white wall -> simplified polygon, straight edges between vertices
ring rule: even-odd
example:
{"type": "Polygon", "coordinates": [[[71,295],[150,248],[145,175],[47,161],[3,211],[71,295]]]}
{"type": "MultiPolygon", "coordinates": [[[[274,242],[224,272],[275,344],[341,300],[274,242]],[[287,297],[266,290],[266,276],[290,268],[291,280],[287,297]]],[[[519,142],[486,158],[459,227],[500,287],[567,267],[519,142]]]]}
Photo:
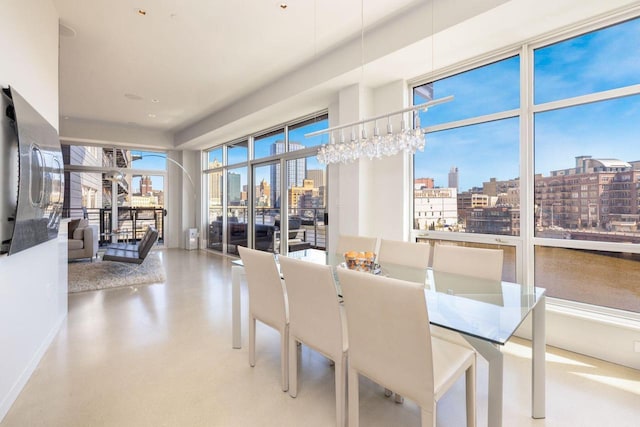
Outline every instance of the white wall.
{"type": "MultiPolygon", "coordinates": [[[[56,239],[10,256],[0,255],[0,420],[5,415],[24,386],[65,319],[67,311],[67,256],[66,234],[56,239]]],[[[58,125],[58,15],[50,0],[11,0],[2,2],[2,12],[0,16],[0,50],[2,57],[0,64],[0,85],[13,87],[57,129],[58,125]]],[[[66,230],[66,223],[60,227],[66,230]]]]}

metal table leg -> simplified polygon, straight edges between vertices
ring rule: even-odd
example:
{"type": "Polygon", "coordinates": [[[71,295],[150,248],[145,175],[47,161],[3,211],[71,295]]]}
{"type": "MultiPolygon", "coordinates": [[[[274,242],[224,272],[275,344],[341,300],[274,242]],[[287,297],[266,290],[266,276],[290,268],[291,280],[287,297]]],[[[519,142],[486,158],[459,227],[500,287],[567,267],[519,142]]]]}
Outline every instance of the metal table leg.
{"type": "Polygon", "coordinates": [[[532,352],[532,417],[537,419],[546,417],[546,397],[545,386],[546,382],[545,378],[546,350],[546,297],[543,295],[533,309],[532,352]]]}
{"type": "Polygon", "coordinates": [[[499,347],[484,340],[464,335],[462,335],[488,362],[489,366],[488,385],[489,389],[488,394],[488,426],[493,427],[502,427],[503,397],[503,355],[499,347]]]}
{"type": "Polygon", "coordinates": [[[231,267],[232,285],[232,347],[236,349],[240,349],[242,345],[241,332],[241,303],[240,286],[241,276],[245,274],[244,266],[234,265],[231,267]]]}

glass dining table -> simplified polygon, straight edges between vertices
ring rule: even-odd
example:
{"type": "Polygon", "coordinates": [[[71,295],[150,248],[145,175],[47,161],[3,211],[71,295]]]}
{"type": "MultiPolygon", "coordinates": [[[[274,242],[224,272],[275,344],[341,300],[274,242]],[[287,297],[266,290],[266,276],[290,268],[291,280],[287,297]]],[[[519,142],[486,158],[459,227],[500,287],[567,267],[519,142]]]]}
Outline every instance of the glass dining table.
{"type": "MultiPolygon", "coordinates": [[[[424,284],[430,324],[460,333],[489,363],[488,426],[497,427],[502,426],[503,390],[503,356],[501,349],[528,316],[532,314],[532,418],[545,418],[545,288],[530,288],[516,283],[483,279],[425,269],[419,269],[398,265],[387,264],[379,266],[376,273],[395,278],[424,284]]],[[[241,348],[240,290],[241,276],[245,273],[241,260],[234,260],[232,266],[232,348],[241,348]]],[[[344,265],[342,257],[317,250],[310,249],[291,253],[288,256],[316,263],[333,265],[338,268],[344,265]]]]}

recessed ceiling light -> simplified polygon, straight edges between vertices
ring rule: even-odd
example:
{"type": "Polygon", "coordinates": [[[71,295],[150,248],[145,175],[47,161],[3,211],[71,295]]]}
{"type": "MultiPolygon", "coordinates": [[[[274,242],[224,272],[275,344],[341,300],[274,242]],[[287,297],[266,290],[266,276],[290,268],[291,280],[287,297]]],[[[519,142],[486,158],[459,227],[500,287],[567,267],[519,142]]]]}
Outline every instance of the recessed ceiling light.
{"type": "Polygon", "coordinates": [[[160,102],[159,99],[155,98],[151,99],[151,102],[154,103],[158,103],[160,102]]]}
{"type": "Polygon", "coordinates": [[[150,113],[149,112],[148,117],[152,118],[156,118],[156,114],[150,113]]]}
{"type": "Polygon", "coordinates": [[[133,93],[125,93],[124,96],[129,99],[132,100],[138,100],[138,101],[143,99],[141,96],[133,93]]]}

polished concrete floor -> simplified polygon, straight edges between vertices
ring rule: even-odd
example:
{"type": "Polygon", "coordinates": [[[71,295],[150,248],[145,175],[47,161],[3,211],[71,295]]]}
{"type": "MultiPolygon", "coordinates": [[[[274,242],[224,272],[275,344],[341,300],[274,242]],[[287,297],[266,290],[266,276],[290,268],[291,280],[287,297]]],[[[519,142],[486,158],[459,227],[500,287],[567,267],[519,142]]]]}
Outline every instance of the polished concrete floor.
{"type": "MultiPolygon", "coordinates": [[[[160,252],[167,272],[166,283],[70,294],[68,318],[14,405],[1,423],[0,427],[176,426],[335,426],[333,371],[327,360],[303,347],[299,393],[295,400],[279,389],[279,336],[269,328],[258,325],[257,364],[252,368],[248,366],[246,320],[243,316],[243,349],[231,349],[230,306],[231,296],[230,259],[197,251],[167,250],[160,252]]],[[[526,341],[514,340],[505,347],[504,426],[620,427],[640,425],[640,372],[548,347],[547,360],[547,419],[537,420],[530,419],[530,350],[526,341]]],[[[360,379],[361,426],[419,426],[419,409],[410,401],[400,405],[385,397],[381,388],[365,379],[360,379]]],[[[464,382],[459,382],[438,404],[438,426],[464,426],[464,382]]],[[[486,426],[486,362],[480,361],[478,376],[478,426],[486,426]]],[[[244,307],[246,311],[246,289],[243,285],[244,307]]]]}

